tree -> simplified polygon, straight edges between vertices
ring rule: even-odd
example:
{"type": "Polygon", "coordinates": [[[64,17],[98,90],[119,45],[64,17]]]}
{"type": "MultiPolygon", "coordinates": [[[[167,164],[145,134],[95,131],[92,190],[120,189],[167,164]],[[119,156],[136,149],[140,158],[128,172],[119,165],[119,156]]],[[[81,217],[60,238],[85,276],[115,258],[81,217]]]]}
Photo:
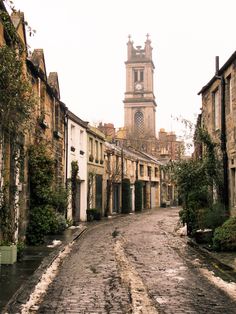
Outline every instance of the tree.
{"type": "Polygon", "coordinates": [[[105,216],[107,216],[109,212],[110,208],[110,203],[114,184],[117,183],[121,182],[121,173],[122,175],[121,165],[114,157],[114,156],[118,157],[118,155],[114,155],[114,151],[111,151],[107,150],[107,158],[108,156],[107,165],[107,190],[106,209],[105,216]]]}
{"type": "Polygon", "coordinates": [[[221,194],[223,178],[223,168],[219,148],[217,144],[213,142],[210,136],[206,130],[198,127],[195,132],[195,141],[200,141],[204,148],[202,157],[188,160],[184,160],[177,162],[172,162],[167,165],[166,168],[170,173],[175,181],[178,189],[178,194],[182,201],[183,209],[180,213],[183,222],[187,224],[188,235],[192,235],[198,227],[198,215],[200,209],[212,207],[214,203],[222,203],[222,194],[221,194]]]}

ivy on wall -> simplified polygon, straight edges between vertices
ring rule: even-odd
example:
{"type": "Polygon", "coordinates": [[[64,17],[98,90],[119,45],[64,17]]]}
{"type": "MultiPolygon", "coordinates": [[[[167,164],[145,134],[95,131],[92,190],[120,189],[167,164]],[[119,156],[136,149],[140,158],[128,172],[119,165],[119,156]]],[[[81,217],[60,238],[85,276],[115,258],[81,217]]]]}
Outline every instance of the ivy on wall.
{"type": "Polygon", "coordinates": [[[17,225],[16,216],[16,197],[17,187],[15,186],[16,178],[24,162],[24,155],[22,152],[22,142],[25,132],[30,125],[32,112],[35,104],[35,100],[32,88],[23,70],[23,62],[21,58],[21,50],[4,45],[0,49],[0,131],[0,145],[1,157],[3,161],[0,175],[2,183],[0,187],[0,193],[1,197],[0,204],[0,217],[1,237],[5,243],[15,241],[14,236],[17,225]]]}

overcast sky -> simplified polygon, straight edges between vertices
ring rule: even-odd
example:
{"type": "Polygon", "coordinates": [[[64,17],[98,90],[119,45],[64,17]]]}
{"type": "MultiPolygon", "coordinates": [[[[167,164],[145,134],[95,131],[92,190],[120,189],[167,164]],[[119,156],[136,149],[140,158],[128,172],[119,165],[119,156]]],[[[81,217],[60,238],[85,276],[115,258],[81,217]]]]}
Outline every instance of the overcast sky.
{"type": "Polygon", "coordinates": [[[46,61],[47,73],[58,71],[61,95],[61,99],[71,111],[84,120],[92,122],[102,121],[114,123],[115,127],[123,127],[123,103],[125,88],[125,62],[127,58],[127,47],[128,35],[131,34],[134,46],[143,45],[146,39],[146,34],[149,33],[153,49],[153,60],[155,65],[154,82],[154,89],[157,105],[156,117],[157,121],[157,130],[164,128],[169,131],[175,131],[180,134],[181,128],[172,117],[180,116],[193,121],[199,112],[201,97],[197,95],[202,86],[206,84],[214,75],[215,67],[215,56],[219,54],[221,67],[236,49],[236,0],[102,0],[15,0],[16,7],[25,13],[25,17],[32,28],[36,29],[36,35],[32,38],[28,38],[28,43],[32,49],[43,47],[46,61]]]}

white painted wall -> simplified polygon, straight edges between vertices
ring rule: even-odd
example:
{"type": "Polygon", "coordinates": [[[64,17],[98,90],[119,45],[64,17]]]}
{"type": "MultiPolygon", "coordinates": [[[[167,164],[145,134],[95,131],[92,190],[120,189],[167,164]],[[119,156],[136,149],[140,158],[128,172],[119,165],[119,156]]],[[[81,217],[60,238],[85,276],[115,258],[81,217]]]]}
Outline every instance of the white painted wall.
{"type": "MultiPolygon", "coordinates": [[[[67,179],[71,179],[71,161],[78,161],[79,169],[78,175],[81,181],[80,205],[80,221],[86,221],[87,217],[86,213],[87,205],[87,133],[85,128],[79,124],[75,122],[69,118],[68,121],[68,154],[67,175],[67,179]],[[75,149],[75,152],[71,151],[72,145],[75,149]],[[81,154],[80,151],[84,151],[84,154],[81,154]]],[[[69,202],[68,211],[67,213],[68,219],[72,219],[72,213],[71,202],[69,202]]]]}

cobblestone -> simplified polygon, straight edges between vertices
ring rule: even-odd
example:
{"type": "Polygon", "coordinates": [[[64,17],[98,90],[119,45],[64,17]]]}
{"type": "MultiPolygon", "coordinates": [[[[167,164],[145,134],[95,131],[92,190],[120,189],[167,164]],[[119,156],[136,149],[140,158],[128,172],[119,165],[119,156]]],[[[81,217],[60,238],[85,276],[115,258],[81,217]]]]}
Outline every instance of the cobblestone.
{"type": "Polygon", "coordinates": [[[112,314],[127,313],[142,313],[191,314],[196,313],[219,314],[236,314],[236,300],[228,295],[226,290],[219,289],[201,270],[208,271],[212,275],[213,266],[208,264],[198,253],[195,249],[187,245],[185,238],[181,238],[175,234],[174,230],[178,220],[178,210],[165,208],[151,211],[142,214],[125,216],[104,222],[90,229],[75,243],[69,256],[64,259],[58,275],[50,286],[44,299],[40,306],[38,313],[108,313],[112,314]],[[119,250],[114,251],[119,243],[119,250]]]}

